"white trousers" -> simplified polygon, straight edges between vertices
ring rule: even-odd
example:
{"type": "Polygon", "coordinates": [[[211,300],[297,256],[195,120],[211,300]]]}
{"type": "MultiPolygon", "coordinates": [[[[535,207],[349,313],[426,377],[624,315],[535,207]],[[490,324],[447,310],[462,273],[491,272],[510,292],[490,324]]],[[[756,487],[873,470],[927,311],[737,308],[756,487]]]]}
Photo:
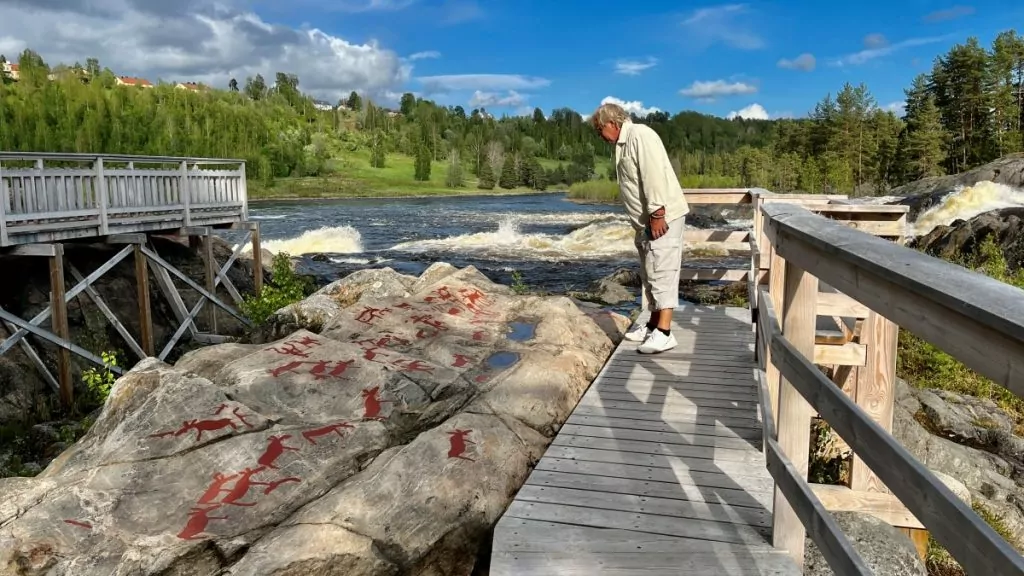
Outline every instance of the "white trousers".
{"type": "Polygon", "coordinates": [[[640,258],[641,285],[647,304],[647,309],[652,311],[677,308],[679,301],[679,289],[680,271],[683,252],[683,237],[685,225],[685,215],[667,223],[668,231],[658,239],[653,240],[647,239],[645,230],[637,231],[634,242],[640,258]]]}

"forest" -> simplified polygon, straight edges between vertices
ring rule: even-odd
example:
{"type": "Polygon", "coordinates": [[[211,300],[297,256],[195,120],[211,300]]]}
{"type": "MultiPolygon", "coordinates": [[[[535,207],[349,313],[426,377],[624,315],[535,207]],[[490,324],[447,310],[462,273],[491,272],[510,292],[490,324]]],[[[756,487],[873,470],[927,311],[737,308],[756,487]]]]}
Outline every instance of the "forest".
{"type": "MultiPolygon", "coordinates": [[[[0,77],[0,150],[110,153],[239,158],[247,161],[248,177],[269,184],[284,177],[329,176],[347,156],[367,157],[370,168],[383,170],[396,155],[412,159],[409,179],[425,182],[438,164],[445,167],[444,185],[454,188],[544,188],[614,178],[608,169],[599,170],[595,158],[608,158],[612,152],[578,112],[563,107],[547,114],[536,108],[532,115],[495,117],[485,110],[442,105],[404,93],[397,109],[384,108],[354,92],[334,109],[324,110],[301,90],[299,77],[278,71],[272,84],[262,77],[225,80],[224,86],[185,91],[165,82],[146,88],[119,85],[115,73],[92,58],[84,65],[48,65],[37,53],[27,49],[17,57],[21,78],[0,77]]],[[[892,187],[927,176],[961,172],[1024,147],[1024,38],[1012,30],[1001,32],[988,48],[972,37],[935,58],[931,72],[917,76],[906,89],[906,108],[902,117],[879,107],[867,86],[847,84],[822,98],[804,118],[772,120],[725,119],[691,111],[652,114],[633,121],[649,124],[661,135],[685,187],[758,186],[778,191],[832,192],[862,195],[884,194],[892,187]]]]}

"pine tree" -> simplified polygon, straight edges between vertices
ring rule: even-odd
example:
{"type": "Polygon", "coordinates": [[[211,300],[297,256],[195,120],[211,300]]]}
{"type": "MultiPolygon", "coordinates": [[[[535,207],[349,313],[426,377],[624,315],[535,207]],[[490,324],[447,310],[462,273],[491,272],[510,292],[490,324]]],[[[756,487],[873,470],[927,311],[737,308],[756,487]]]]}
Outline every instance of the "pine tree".
{"type": "Polygon", "coordinates": [[[362,100],[360,96],[356,91],[352,91],[349,96],[346,102],[346,106],[351,110],[356,111],[360,111],[362,107],[362,100]]]}
{"type": "Polygon", "coordinates": [[[513,154],[506,154],[500,177],[498,183],[500,187],[507,189],[512,189],[516,187],[518,183],[518,178],[516,168],[516,161],[513,154]]]}
{"type": "Polygon", "coordinates": [[[479,167],[478,182],[478,189],[489,190],[494,189],[495,183],[495,178],[489,162],[484,161],[480,163],[479,167]]]}
{"type": "Polygon", "coordinates": [[[386,155],[385,136],[383,132],[378,130],[374,132],[371,142],[371,149],[370,163],[372,167],[380,169],[385,167],[386,161],[386,155]]]}

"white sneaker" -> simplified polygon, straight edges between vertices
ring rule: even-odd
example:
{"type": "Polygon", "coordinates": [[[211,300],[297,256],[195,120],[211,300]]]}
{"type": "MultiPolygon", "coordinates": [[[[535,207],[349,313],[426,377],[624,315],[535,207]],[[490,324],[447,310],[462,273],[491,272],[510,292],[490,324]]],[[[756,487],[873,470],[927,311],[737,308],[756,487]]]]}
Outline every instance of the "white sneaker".
{"type": "Polygon", "coordinates": [[[674,335],[670,333],[667,335],[659,330],[653,330],[646,340],[636,350],[642,354],[653,354],[663,352],[673,348],[678,345],[674,335]]]}
{"type": "Polygon", "coordinates": [[[634,342],[642,342],[647,338],[650,332],[645,323],[641,323],[636,325],[630,330],[625,333],[624,338],[626,340],[634,342]]]}

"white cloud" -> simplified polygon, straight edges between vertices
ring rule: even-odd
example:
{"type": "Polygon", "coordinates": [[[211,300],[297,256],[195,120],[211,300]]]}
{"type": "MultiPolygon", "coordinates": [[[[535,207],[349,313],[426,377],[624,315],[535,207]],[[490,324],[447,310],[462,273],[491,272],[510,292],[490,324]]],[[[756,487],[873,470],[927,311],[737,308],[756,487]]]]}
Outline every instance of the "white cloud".
{"type": "Polygon", "coordinates": [[[505,90],[526,90],[545,87],[550,85],[550,81],[544,78],[526,76],[515,74],[461,74],[457,75],[442,75],[417,77],[416,80],[423,85],[426,94],[466,90],[498,91],[505,90]]]}
{"type": "Polygon", "coordinates": [[[691,86],[680,90],[681,95],[709,102],[723,96],[746,95],[757,93],[758,89],[756,86],[742,82],[729,82],[725,80],[716,80],[712,81],[694,81],[691,86]]]}
{"type": "Polygon", "coordinates": [[[816,58],[811,53],[803,53],[792,59],[787,59],[783,58],[778,61],[777,66],[781,68],[808,71],[813,71],[816,66],[816,58]]]}
{"type": "Polygon", "coordinates": [[[925,22],[932,23],[958,19],[962,17],[970,16],[975,13],[975,8],[968,6],[953,6],[952,8],[936,11],[928,14],[923,18],[925,22]]]}
{"type": "MultiPolygon", "coordinates": [[[[157,4],[143,0],[48,0],[30,7],[20,1],[0,0],[3,10],[3,25],[7,35],[1,42],[6,47],[26,46],[37,51],[51,64],[82,62],[93,56],[116,73],[170,81],[196,81],[223,88],[232,77],[244,84],[245,78],[261,73],[270,84],[278,71],[297,75],[303,92],[333,102],[354,90],[372,97],[399,89],[410,78],[412,66],[375,42],[355,43],[316,29],[299,29],[267,22],[255,13],[237,10],[209,0],[193,0],[157,4]]],[[[363,7],[378,9],[398,4],[373,1],[363,7]]]]}
{"type": "Polygon", "coordinates": [[[898,101],[892,102],[882,108],[887,111],[892,112],[898,116],[902,117],[905,113],[906,105],[906,101],[898,101]]]}
{"type": "Polygon", "coordinates": [[[946,40],[948,36],[934,37],[912,38],[893,44],[889,44],[875,48],[867,48],[858,52],[841,57],[832,61],[833,66],[861,65],[871,60],[908,48],[932,44],[946,40]]]}
{"type": "Polygon", "coordinates": [[[436,59],[441,57],[441,53],[437,51],[426,51],[418,52],[408,56],[408,60],[414,61],[424,59],[436,59]]]}
{"type": "Polygon", "coordinates": [[[332,8],[353,12],[388,11],[395,11],[407,8],[414,4],[419,0],[336,0],[332,4],[332,8]]]}
{"type": "Polygon", "coordinates": [[[884,47],[888,45],[888,41],[885,36],[879,33],[872,33],[864,36],[863,43],[866,49],[875,49],[884,47]]]}
{"type": "Polygon", "coordinates": [[[473,93],[468,103],[472,107],[524,107],[527,101],[527,97],[513,90],[509,90],[507,94],[503,95],[495,92],[485,92],[478,90],[473,93]]]}
{"type": "Polygon", "coordinates": [[[744,4],[731,4],[721,6],[697,9],[694,13],[681,24],[687,31],[685,38],[687,42],[698,48],[704,48],[719,42],[738,49],[749,50],[764,48],[764,42],[745,21],[744,17],[748,12],[748,6],[744,4]]]}
{"type": "Polygon", "coordinates": [[[625,101],[612,96],[607,96],[601,100],[601,105],[609,103],[616,104],[623,108],[628,113],[634,114],[641,117],[654,113],[661,112],[660,108],[654,107],[645,107],[642,101],[625,101]]]}
{"type": "Polygon", "coordinates": [[[648,57],[647,59],[643,60],[620,59],[615,62],[615,72],[619,74],[630,75],[638,75],[642,72],[657,65],[658,60],[652,57],[648,57]]]}
{"type": "Polygon", "coordinates": [[[728,119],[741,118],[750,120],[754,119],[759,120],[767,120],[771,118],[763,106],[757,103],[753,103],[737,111],[731,111],[727,116],[728,119]]]}

